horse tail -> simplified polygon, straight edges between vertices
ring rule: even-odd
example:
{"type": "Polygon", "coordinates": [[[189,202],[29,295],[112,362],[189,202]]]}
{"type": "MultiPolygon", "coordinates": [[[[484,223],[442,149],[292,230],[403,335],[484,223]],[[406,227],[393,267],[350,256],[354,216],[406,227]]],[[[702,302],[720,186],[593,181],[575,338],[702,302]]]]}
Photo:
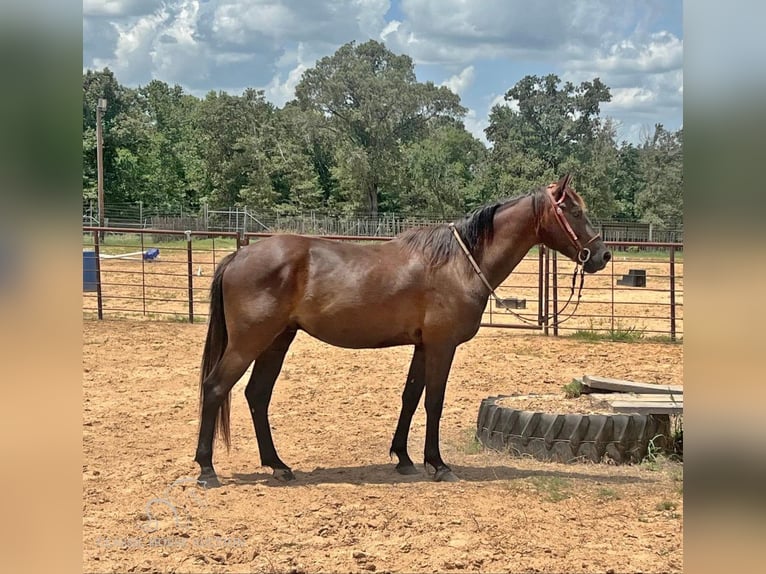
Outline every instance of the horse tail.
{"type": "MultiPolygon", "coordinates": [[[[208,327],[202,359],[200,378],[200,424],[202,419],[201,413],[204,401],[204,382],[220,360],[226,350],[228,339],[225,317],[222,284],[223,275],[226,268],[231,262],[236,254],[235,252],[228,255],[221,260],[214,274],[210,290],[210,309],[208,327]]],[[[214,439],[216,435],[216,427],[222,437],[228,452],[230,445],[230,393],[227,393],[220,406],[216,418],[216,423],[214,427],[214,439]]]]}

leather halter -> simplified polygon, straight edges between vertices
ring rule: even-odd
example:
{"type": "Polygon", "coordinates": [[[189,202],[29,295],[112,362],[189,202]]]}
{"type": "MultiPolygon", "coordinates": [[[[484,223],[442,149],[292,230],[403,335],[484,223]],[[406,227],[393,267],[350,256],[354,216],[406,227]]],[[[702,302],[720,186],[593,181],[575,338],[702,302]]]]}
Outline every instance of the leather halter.
{"type": "MultiPolygon", "coordinates": [[[[567,220],[563,212],[562,206],[564,201],[569,194],[568,188],[564,188],[560,199],[556,202],[550,192],[548,195],[551,200],[554,214],[557,222],[577,250],[577,259],[580,264],[586,263],[591,258],[591,251],[587,246],[600,237],[601,233],[597,233],[592,237],[583,245],[580,241],[577,235],[567,220]]],[[[547,190],[555,189],[555,184],[551,184],[547,190]]]]}

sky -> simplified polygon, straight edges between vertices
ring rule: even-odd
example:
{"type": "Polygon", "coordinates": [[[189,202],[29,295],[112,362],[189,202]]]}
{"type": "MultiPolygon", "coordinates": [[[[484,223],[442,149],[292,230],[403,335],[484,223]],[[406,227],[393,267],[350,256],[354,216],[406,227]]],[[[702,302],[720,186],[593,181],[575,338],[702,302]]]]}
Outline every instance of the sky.
{"type": "Polygon", "coordinates": [[[611,89],[612,101],[601,106],[601,115],[616,119],[618,140],[638,143],[660,122],[669,130],[682,128],[683,78],[682,0],[161,0],[83,0],[83,70],[109,67],[124,86],[137,87],[155,79],[180,86],[199,97],[214,89],[236,94],[249,87],[263,89],[268,100],[280,107],[294,96],[294,89],[304,71],[348,41],[381,40],[392,52],[408,54],[414,61],[417,79],[451,87],[469,110],[464,120],[467,129],[486,143],[484,132],[492,106],[505,103],[503,94],[526,75],[557,74],[562,80],[577,83],[598,77],[611,89]]]}

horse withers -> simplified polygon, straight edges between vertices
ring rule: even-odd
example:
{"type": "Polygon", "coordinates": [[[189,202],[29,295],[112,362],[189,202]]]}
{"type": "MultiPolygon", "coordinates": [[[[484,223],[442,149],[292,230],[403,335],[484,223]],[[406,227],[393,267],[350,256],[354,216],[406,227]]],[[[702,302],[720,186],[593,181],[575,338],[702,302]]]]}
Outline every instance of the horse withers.
{"type": "Polygon", "coordinates": [[[272,468],[274,478],[287,481],[295,478],[291,470],[278,456],[270,430],[268,411],[274,385],[289,347],[299,329],[324,342],[344,348],[376,348],[412,344],[414,352],[402,396],[402,408],[389,452],[398,456],[397,471],[403,474],[418,473],[407,449],[411,419],[425,389],[426,429],[424,462],[433,469],[435,481],[458,480],[439,452],[439,428],[447,380],[456,348],[476,335],[489,296],[508,276],[534,245],[541,243],[580,264],[589,274],[604,269],[611,255],[589,221],[583,200],[571,187],[569,174],[556,183],[520,197],[487,205],[452,224],[410,230],[383,244],[361,245],[286,234],[263,239],[223,258],[216,270],[211,287],[210,318],[201,367],[199,440],[195,458],[201,469],[199,480],[212,487],[219,483],[212,462],[214,438],[218,430],[228,449],[230,442],[230,391],[254,361],[254,366],[245,393],[253,421],[262,464],[272,468]]]}

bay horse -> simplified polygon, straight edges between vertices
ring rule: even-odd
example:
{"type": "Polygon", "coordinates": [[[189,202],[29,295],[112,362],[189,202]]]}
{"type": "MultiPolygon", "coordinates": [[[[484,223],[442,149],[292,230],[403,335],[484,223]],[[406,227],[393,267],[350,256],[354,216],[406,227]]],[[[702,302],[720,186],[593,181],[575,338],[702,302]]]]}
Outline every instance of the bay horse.
{"type": "Polygon", "coordinates": [[[254,361],[254,366],[245,393],[252,417],[262,466],[271,467],[274,478],[284,481],[295,479],[291,470],[278,456],[270,430],[268,411],[274,385],[290,345],[299,329],[324,342],[343,348],[378,348],[413,344],[414,352],[402,396],[402,407],[389,452],[399,458],[395,469],[402,474],[419,473],[406,450],[411,420],[425,389],[426,430],[424,460],[433,469],[435,481],[459,480],[440,456],[439,429],[447,380],[457,346],[475,337],[488,299],[534,245],[541,243],[581,264],[585,272],[594,273],[604,268],[612,256],[589,221],[583,200],[570,186],[569,173],[555,183],[517,198],[486,205],[453,224],[410,230],[383,244],[364,245],[286,234],[260,240],[223,258],[215,271],[210,292],[210,315],[201,368],[199,436],[195,459],[201,469],[199,480],[208,487],[220,485],[213,466],[213,442],[218,431],[229,448],[230,391],[254,361]]]}

